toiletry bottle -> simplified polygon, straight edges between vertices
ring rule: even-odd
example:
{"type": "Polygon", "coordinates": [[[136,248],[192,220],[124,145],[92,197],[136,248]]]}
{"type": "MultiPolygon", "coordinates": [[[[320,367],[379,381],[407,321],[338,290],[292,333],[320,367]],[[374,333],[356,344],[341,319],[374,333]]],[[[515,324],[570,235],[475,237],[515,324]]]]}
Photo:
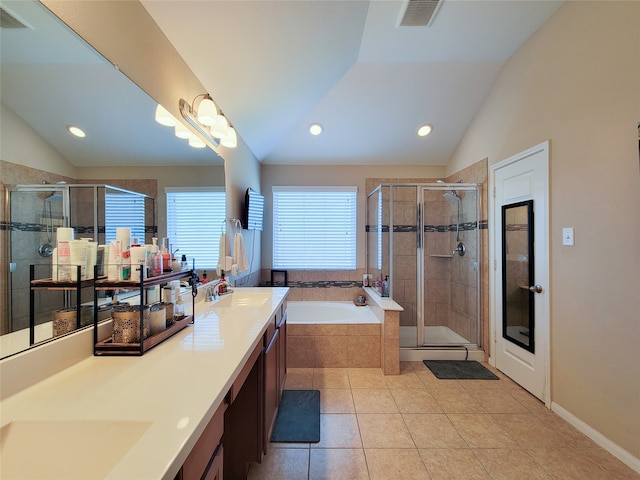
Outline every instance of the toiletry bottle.
{"type": "Polygon", "coordinates": [[[171,272],[171,255],[169,249],[169,240],[167,237],[163,237],[162,242],[161,254],[162,256],[162,264],[163,272],[171,272]]]}
{"type": "Polygon", "coordinates": [[[151,251],[153,258],[151,274],[153,276],[157,276],[163,274],[162,267],[162,255],[159,250],[157,243],[158,238],[153,237],[152,241],[153,243],[151,251]]]}
{"type": "Polygon", "coordinates": [[[207,277],[207,273],[208,272],[204,271],[202,277],[202,284],[206,284],[208,281],[207,277]]]}
{"type": "Polygon", "coordinates": [[[176,321],[181,319],[185,317],[185,307],[180,294],[178,293],[178,297],[174,306],[174,318],[176,321]]]}
{"type": "Polygon", "coordinates": [[[186,255],[183,254],[181,258],[181,266],[182,270],[188,270],[188,264],[186,255]]]}
{"type": "Polygon", "coordinates": [[[384,297],[388,297],[389,295],[389,286],[388,275],[386,275],[382,285],[382,296],[384,297]]]}
{"type": "Polygon", "coordinates": [[[227,292],[227,287],[224,270],[221,271],[220,281],[218,285],[218,294],[222,294],[227,292]]]}

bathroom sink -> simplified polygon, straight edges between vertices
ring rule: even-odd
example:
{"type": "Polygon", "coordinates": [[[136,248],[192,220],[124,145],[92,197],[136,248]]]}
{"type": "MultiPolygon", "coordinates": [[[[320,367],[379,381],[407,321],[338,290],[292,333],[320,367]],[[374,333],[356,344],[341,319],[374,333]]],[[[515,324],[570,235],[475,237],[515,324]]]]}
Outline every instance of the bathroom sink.
{"type": "Polygon", "coordinates": [[[214,302],[213,307],[218,308],[241,307],[258,308],[265,304],[271,297],[271,293],[261,292],[234,292],[222,296],[214,302]]]}
{"type": "Polygon", "coordinates": [[[0,478],[7,480],[16,478],[27,479],[62,478],[69,479],[81,479],[104,478],[151,426],[151,422],[134,421],[68,420],[16,420],[4,426],[0,431],[0,455],[2,459],[0,469],[0,478]]]}

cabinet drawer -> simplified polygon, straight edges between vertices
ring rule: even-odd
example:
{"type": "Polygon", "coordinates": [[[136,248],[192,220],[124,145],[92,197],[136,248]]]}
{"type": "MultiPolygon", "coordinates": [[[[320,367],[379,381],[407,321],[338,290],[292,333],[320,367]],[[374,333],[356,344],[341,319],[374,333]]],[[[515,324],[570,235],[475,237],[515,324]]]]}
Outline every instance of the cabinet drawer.
{"type": "Polygon", "coordinates": [[[218,408],[211,420],[203,432],[185,461],[182,470],[183,480],[201,479],[214,454],[222,438],[224,427],[224,413],[227,406],[224,402],[218,408]]]}
{"type": "Polygon", "coordinates": [[[219,445],[218,450],[212,460],[212,461],[204,475],[203,480],[223,480],[223,445],[219,445]]]}

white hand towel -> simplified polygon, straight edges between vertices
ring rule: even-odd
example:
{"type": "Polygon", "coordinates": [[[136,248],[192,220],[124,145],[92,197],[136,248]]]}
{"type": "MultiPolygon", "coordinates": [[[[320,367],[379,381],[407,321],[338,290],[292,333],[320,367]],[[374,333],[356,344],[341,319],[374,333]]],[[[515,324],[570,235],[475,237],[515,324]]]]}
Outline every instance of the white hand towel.
{"type": "Polygon", "coordinates": [[[249,269],[243,237],[241,232],[237,232],[234,236],[234,251],[235,263],[237,264],[237,268],[238,274],[249,269]]]}
{"type": "Polygon", "coordinates": [[[219,244],[219,252],[218,259],[219,257],[218,264],[216,270],[217,275],[220,276],[223,269],[225,271],[226,248],[226,234],[223,232],[220,237],[219,244]]]}

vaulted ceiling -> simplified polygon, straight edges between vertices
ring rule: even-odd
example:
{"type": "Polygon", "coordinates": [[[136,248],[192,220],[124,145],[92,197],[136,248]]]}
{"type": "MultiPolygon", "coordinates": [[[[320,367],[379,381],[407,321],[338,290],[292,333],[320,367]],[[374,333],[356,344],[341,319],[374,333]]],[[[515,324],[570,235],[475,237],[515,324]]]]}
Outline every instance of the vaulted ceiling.
{"type": "Polygon", "coordinates": [[[298,0],[214,1],[142,0],[143,4],[261,162],[279,164],[366,164],[445,165],[492,85],[505,61],[562,5],[562,1],[518,0],[441,0],[429,26],[397,26],[408,2],[401,0],[298,0]],[[415,135],[419,126],[426,123],[433,125],[433,134],[422,139],[415,135]],[[307,128],[315,121],[325,128],[321,136],[311,136],[307,128]]]}

